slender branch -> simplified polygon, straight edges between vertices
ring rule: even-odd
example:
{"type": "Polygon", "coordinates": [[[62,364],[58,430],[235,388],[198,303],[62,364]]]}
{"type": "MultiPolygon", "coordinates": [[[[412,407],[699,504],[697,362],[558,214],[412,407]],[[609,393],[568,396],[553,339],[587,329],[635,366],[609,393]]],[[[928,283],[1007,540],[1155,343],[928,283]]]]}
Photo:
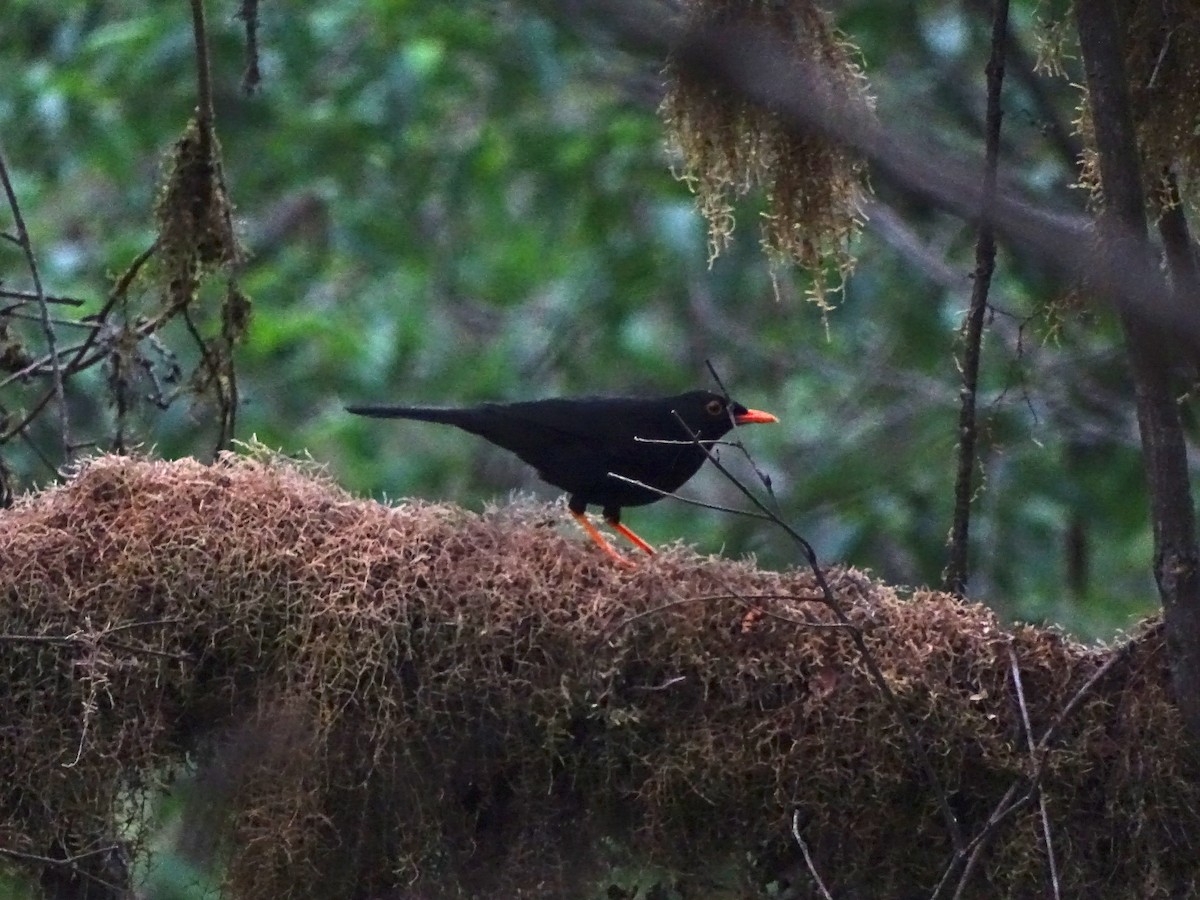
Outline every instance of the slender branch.
{"type": "MultiPolygon", "coordinates": [[[[58,317],[52,317],[48,320],[55,325],[93,330],[99,329],[103,327],[102,323],[89,321],[66,319],[58,317]]],[[[0,315],[15,319],[43,322],[42,316],[16,311],[24,303],[0,309],[0,315]]]]}
{"type": "Polygon", "coordinates": [[[184,308],[181,314],[186,329],[197,345],[204,365],[208,371],[208,379],[216,396],[219,414],[221,422],[218,440],[214,451],[214,455],[227,447],[232,434],[235,403],[226,393],[226,385],[222,378],[221,360],[212,350],[195,324],[188,309],[184,308]]]}
{"type": "Polygon", "coordinates": [[[0,149],[0,176],[17,232],[17,241],[24,254],[34,288],[34,298],[38,304],[47,351],[52,367],[54,395],[59,411],[60,434],[63,446],[64,459],[70,456],[70,433],[69,412],[66,401],[63,375],[56,347],[56,332],[53,324],[50,320],[49,309],[36,258],[15,191],[12,184],[2,149],[0,149]]]}
{"type": "MultiPolygon", "coordinates": [[[[159,243],[157,239],[138,254],[117,281],[100,311],[95,317],[97,321],[105,322],[118,302],[126,296],[133,281],[144,266],[158,249],[159,243]]],[[[73,368],[82,365],[83,358],[95,343],[98,337],[98,332],[94,332],[78,347],[71,364],[73,368]]],[[[161,319],[152,320],[156,329],[161,319]]]]}
{"type": "Polygon", "coordinates": [[[809,849],[801,834],[799,824],[799,810],[795,810],[792,819],[792,834],[800,849],[809,872],[813,879],[817,889],[824,900],[834,900],[820,876],[817,870],[809,849]]]}
{"type": "MultiPolygon", "coordinates": [[[[158,244],[154,242],[138,254],[115,284],[102,309],[88,322],[89,332],[79,344],[60,348],[0,380],[0,388],[59,366],[64,377],[70,376],[86,369],[108,354],[108,337],[102,338],[107,332],[107,321],[117,302],[126,296],[130,286],[141,269],[157,250],[158,244]],[[98,345],[100,349],[89,356],[89,351],[98,345]]],[[[6,443],[16,436],[26,437],[26,429],[56,395],[53,388],[26,410],[22,418],[0,434],[0,444],[6,443]]],[[[139,324],[135,332],[140,338],[152,334],[173,312],[165,312],[139,324]]],[[[38,457],[52,472],[57,467],[36,447],[30,444],[38,457]]],[[[72,443],[70,449],[78,449],[83,443],[72,443]]]]}
{"type": "Polygon", "coordinates": [[[214,125],[214,114],[210,54],[208,46],[204,4],[203,0],[191,0],[193,27],[193,38],[196,51],[197,77],[197,121],[199,136],[201,159],[209,160],[213,157],[212,132],[214,125]]]}
{"type": "MultiPolygon", "coordinates": [[[[0,297],[19,300],[23,303],[0,309],[0,313],[6,312],[25,302],[38,301],[39,297],[36,292],[17,290],[0,287],[0,297]]],[[[46,294],[41,298],[45,303],[78,307],[84,306],[87,302],[81,299],[51,295],[46,294]]]]}
{"type": "MultiPolygon", "coordinates": [[[[0,444],[6,443],[16,435],[24,433],[27,426],[54,397],[53,388],[50,391],[42,395],[41,399],[34,404],[19,421],[2,434],[0,434],[0,444]]],[[[50,468],[52,472],[55,467],[51,464],[50,468]]],[[[0,384],[2,388],[7,381],[0,384]]]]}
{"type": "MultiPolygon", "coordinates": [[[[1012,640],[1007,646],[1010,663],[1010,670],[1017,698],[1023,726],[1030,755],[1034,762],[1038,763],[1031,722],[1025,696],[1019,661],[1012,640]]],[[[1057,900],[1061,899],[1060,880],[1053,844],[1051,825],[1044,791],[1038,788],[1037,797],[1042,825],[1053,897],[1057,900]]]]}
{"type": "Polygon", "coordinates": [[[723,506],[679,495],[614,472],[608,472],[608,477],[637,486],[657,494],[661,497],[674,499],[687,504],[711,510],[771,522],[775,520],[770,516],[752,511],[723,506]]]}
{"type": "Polygon", "coordinates": [[[969,573],[969,537],[970,509],[974,494],[973,477],[977,461],[977,392],[983,329],[996,253],[994,230],[990,211],[995,202],[1002,118],[1001,97],[1004,75],[1009,1],[994,0],[991,52],[986,68],[987,92],[985,131],[985,157],[981,198],[981,210],[975,254],[976,262],[971,298],[963,327],[963,354],[960,363],[962,383],[958,429],[958,455],[954,496],[954,510],[949,542],[949,557],[943,580],[945,589],[959,597],[965,594],[969,573]]]}
{"type": "MultiPolygon", "coordinates": [[[[0,388],[6,387],[14,382],[21,381],[33,376],[41,375],[48,371],[52,372],[56,359],[60,362],[67,356],[74,354],[87,345],[88,340],[84,340],[80,344],[62,348],[58,348],[54,354],[48,354],[32,362],[1,380],[0,388]]],[[[64,371],[66,375],[72,374],[79,369],[75,363],[71,362],[67,364],[64,371]]],[[[94,331],[87,336],[89,340],[94,340],[94,331]]],[[[51,399],[54,395],[52,389],[51,399]]]]}

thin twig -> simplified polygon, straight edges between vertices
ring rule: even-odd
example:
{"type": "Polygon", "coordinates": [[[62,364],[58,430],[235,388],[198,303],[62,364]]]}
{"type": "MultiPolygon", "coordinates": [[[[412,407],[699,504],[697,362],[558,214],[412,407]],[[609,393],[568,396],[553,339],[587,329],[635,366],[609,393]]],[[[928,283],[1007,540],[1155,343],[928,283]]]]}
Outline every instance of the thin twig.
{"type": "Polygon", "coordinates": [[[1036,745],[1036,764],[1033,774],[1027,779],[1023,776],[1014,781],[994,808],[985,824],[963,849],[956,852],[944,871],[941,879],[930,900],[937,900],[950,879],[965,862],[966,866],[959,882],[960,888],[974,866],[982,847],[1006,820],[1031,803],[1041,784],[1050,758],[1050,746],[1062,726],[1108,673],[1119,663],[1125,660],[1139,643],[1149,640],[1164,628],[1161,622],[1143,634],[1129,641],[1112,654],[1081,686],[1060,711],[1036,745]],[[1023,781],[1025,790],[1021,793],[1023,781]]]}
{"type": "MultiPolygon", "coordinates": [[[[25,431],[26,427],[54,397],[53,389],[51,389],[27,411],[24,417],[0,436],[0,444],[6,443],[13,437],[17,435],[27,436],[25,431]]],[[[55,465],[49,464],[50,471],[54,471],[55,465]]]]}
{"type": "Polygon", "coordinates": [[[52,368],[55,398],[59,412],[60,434],[64,450],[64,461],[70,454],[69,447],[71,443],[69,423],[69,413],[66,402],[63,375],[56,349],[56,332],[49,315],[49,308],[32,245],[9,174],[2,149],[0,149],[0,176],[17,231],[17,241],[23,251],[33,284],[34,296],[39,308],[46,347],[52,368]]]}
{"type": "MultiPolygon", "coordinates": [[[[732,442],[735,448],[740,451],[742,455],[754,471],[761,484],[775,505],[775,513],[778,514],[779,508],[778,500],[774,492],[771,479],[759,466],[741,440],[738,439],[732,442]]],[[[736,430],[737,424],[729,404],[733,402],[729,392],[711,359],[706,359],[705,363],[708,370],[726,400],[727,411],[732,425],[736,430]]]]}
{"type": "Polygon", "coordinates": [[[980,200],[981,208],[975,254],[976,264],[969,307],[963,326],[963,354],[959,364],[962,382],[958,428],[958,454],[954,492],[954,510],[950,535],[948,559],[943,581],[946,590],[961,598],[965,593],[969,571],[969,530],[974,474],[977,463],[977,393],[983,329],[996,253],[994,230],[991,217],[996,195],[1002,113],[1001,92],[1004,76],[1009,0],[995,0],[992,24],[991,53],[986,67],[987,87],[984,170],[980,200]]]}
{"type": "MultiPolygon", "coordinates": [[[[138,254],[117,281],[100,311],[95,317],[96,321],[105,322],[118,301],[125,297],[133,281],[145,264],[157,250],[159,245],[157,239],[138,254]]],[[[100,331],[94,331],[80,346],[71,365],[79,368],[83,358],[95,343],[100,331]]],[[[164,319],[156,317],[152,322],[151,331],[164,319]]]]}
{"type": "MultiPolygon", "coordinates": [[[[690,446],[695,442],[691,440],[675,439],[647,438],[634,435],[634,442],[647,444],[673,446],[690,446]]],[[[724,446],[735,447],[739,446],[738,441],[722,440],[704,440],[705,446],[724,446]]]]}
{"type": "MultiPolygon", "coordinates": [[[[91,329],[101,328],[102,324],[97,322],[51,317],[49,321],[55,325],[91,329]]],[[[42,322],[42,316],[16,311],[19,306],[11,306],[0,310],[0,315],[6,316],[10,318],[42,322]]]]}
{"type": "MultiPolygon", "coordinates": [[[[1037,762],[1030,718],[1025,698],[1020,666],[1013,643],[1009,641],[1007,646],[1010,662],[1010,668],[1027,743],[1031,758],[1037,762]]],[[[1053,845],[1051,825],[1044,791],[1038,789],[1037,796],[1045,843],[1053,897],[1057,900],[1061,898],[1059,875],[1053,845]]]]}
{"type": "MultiPolygon", "coordinates": [[[[60,361],[69,355],[77,352],[86,343],[82,342],[80,344],[58,349],[54,355],[48,354],[30,363],[6,377],[0,381],[0,388],[6,387],[12,383],[43,374],[48,370],[52,372],[57,360],[60,361]]],[[[65,371],[69,375],[78,370],[73,362],[68,364],[65,371]]],[[[89,336],[89,341],[94,333],[94,330],[89,336]]]]}
{"type": "MultiPolygon", "coordinates": [[[[208,380],[216,397],[221,422],[219,435],[214,451],[215,455],[228,448],[229,441],[232,437],[235,402],[225,393],[225,384],[222,378],[222,360],[210,348],[192,319],[188,308],[183,308],[181,314],[186,329],[196,343],[204,365],[208,370],[208,380]]],[[[234,381],[231,376],[229,380],[231,387],[234,381]]]]}
{"type": "Polygon", "coordinates": [[[799,823],[799,809],[793,812],[792,823],[792,834],[800,849],[810,874],[814,881],[817,888],[824,900],[833,900],[832,896],[819,875],[809,849],[800,832],[799,823]]]}
{"type": "Polygon", "coordinates": [[[628,483],[650,491],[657,494],[661,497],[674,499],[687,504],[711,510],[767,521],[773,521],[771,517],[760,513],[723,506],[679,495],[614,472],[608,472],[608,477],[628,483]]]}
{"type": "MultiPolygon", "coordinates": [[[[23,302],[0,310],[0,312],[6,313],[25,302],[31,302],[39,300],[36,292],[11,289],[0,287],[0,297],[15,299],[23,302]]],[[[81,307],[85,305],[86,301],[81,299],[47,294],[43,297],[45,303],[81,307]]]]}
{"type": "Polygon", "coordinates": [[[212,132],[214,124],[214,113],[210,58],[203,0],[191,0],[193,27],[193,38],[196,52],[197,76],[197,122],[199,135],[201,160],[209,160],[213,157],[212,132]]]}
{"type": "Polygon", "coordinates": [[[965,863],[959,883],[959,888],[967,880],[976,863],[982,848],[1002,822],[1028,802],[1030,798],[1026,795],[1014,800],[1020,788],[1020,781],[1014,781],[1007,790],[983,827],[967,844],[962,850],[956,852],[944,871],[942,877],[931,895],[930,900],[938,900],[950,879],[965,863]]]}
{"type": "Polygon", "coordinates": [[[1035,777],[1039,782],[1046,766],[1049,745],[1063,725],[1095,687],[1116,665],[1127,658],[1138,643],[1150,639],[1152,635],[1163,629],[1163,623],[1159,622],[1144,634],[1125,643],[1102,664],[1087,680],[1072,697],[1055,718],[1037,745],[1040,761],[1035,777]]]}

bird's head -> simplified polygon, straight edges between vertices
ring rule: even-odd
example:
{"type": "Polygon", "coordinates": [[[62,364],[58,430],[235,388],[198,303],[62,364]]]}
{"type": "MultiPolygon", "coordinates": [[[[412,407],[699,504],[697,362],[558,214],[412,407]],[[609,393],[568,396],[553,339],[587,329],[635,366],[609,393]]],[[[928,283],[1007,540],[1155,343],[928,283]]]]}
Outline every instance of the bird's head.
{"type": "Polygon", "coordinates": [[[708,391],[697,391],[679,396],[672,408],[693,433],[703,440],[717,440],[737,425],[776,423],[779,419],[770,413],[748,408],[719,394],[708,391]]]}

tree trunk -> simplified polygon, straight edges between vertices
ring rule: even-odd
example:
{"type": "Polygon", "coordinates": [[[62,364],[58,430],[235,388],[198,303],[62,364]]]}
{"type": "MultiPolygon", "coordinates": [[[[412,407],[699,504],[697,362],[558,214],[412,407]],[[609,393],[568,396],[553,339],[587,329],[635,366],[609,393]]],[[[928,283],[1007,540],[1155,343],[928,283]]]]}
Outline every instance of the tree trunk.
{"type": "MultiPolygon", "coordinates": [[[[1175,698],[1192,738],[1200,740],[1200,583],[1195,522],[1182,424],[1175,399],[1169,346],[1140,310],[1125,302],[1118,302],[1118,315],[1125,335],[1133,382],[1150,499],[1155,551],[1154,569],[1164,611],[1175,698]]],[[[1140,164],[1120,42],[1123,29],[1112,0],[1077,0],[1076,13],[1098,154],[1104,201],[1101,238],[1122,242],[1124,252],[1150,275],[1151,269],[1140,164]]]]}

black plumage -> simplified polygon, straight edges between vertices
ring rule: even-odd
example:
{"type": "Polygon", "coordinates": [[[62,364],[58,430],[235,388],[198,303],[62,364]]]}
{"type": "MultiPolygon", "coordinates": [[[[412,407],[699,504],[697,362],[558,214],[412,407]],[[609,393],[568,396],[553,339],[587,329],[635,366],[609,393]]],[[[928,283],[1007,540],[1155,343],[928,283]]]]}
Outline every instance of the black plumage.
{"type": "Polygon", "coordinates": [[[588,505],[600,506],[608,523],[644,550],[653,552],[649,546],[619,522],[622,507],[649,504],[684,485],[701,467],[707,456],[694,439],[709,447],[737,425],[777,421],[773,415],[745,407],[710,391],[694,391],[664,398],[563,398],[511,403],[489,403],[463,408],[352,405],[347,411],[357,415],[446,423],[480,436],[513,453],[537,470],[543,480],[569,493],[569,509],[607,553],[617,555],[583,516],[588,505]],[[612,476],[617,475],[650,487],[643,487],[612,476]]]}

